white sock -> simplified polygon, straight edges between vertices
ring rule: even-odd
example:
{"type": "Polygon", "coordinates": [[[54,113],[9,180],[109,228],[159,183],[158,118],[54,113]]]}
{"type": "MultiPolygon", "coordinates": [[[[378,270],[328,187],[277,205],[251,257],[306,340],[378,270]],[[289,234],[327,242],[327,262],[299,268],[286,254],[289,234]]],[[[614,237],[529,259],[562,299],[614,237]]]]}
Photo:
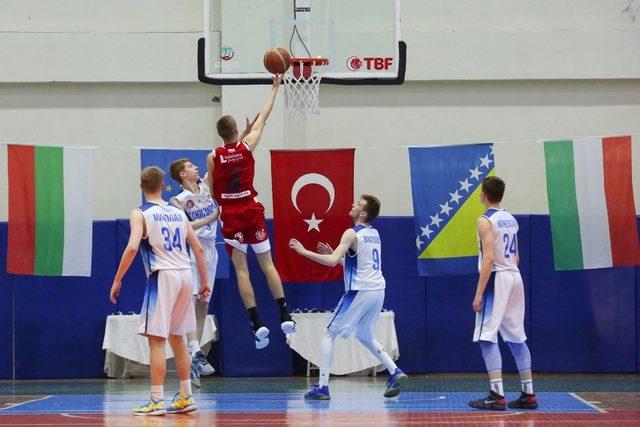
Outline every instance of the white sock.
{"type": "Polygon", "coordinates": [[[394,374],[397,368],[397,366],[386,351],[382,345],[377,340],[373,339],[369,341],[360,340],[361,343],[370,350],[373,355],[377,357],[388,371],[390,375],[394,374]]]}
{"type": "Polygon", "coordinates": [[[521,380],[521,389],[523,393],[530,394],[534,394],[533,387],[533,383],[532,379],[527,379],[529,380],[521,380]]]}
{"type": "Polygon", "coordinates": [[[180,389],[185,397],[188,397],[192,395],[191,382],[190,378],[189,380],[181,380],[180,383],[180,389]]]}
{"type": "Polygon", "coordinates": [[[335,336],[328,333],[323,336],[321,344],[320,366],[320,370],[319,387],[328,386],[329,378],[330,374],[329,373],[333,358],[334,346],[334,342],[335,336]]]}
{"type": "Polygon", "coordinates": [[[195,355],[198,351],[201,351],[201,348],[198,340],[193,340],[188,342],[188,349],[191,356],[194,357],[195,355]]]}
{"type": "Polygon", "coordinates": [[[163,400],[163,385],[152,385],[150,390],[151,398],[153,401],[158,402],[163,400]]]}
{"type": "Polygon", "coordinates": [[[501,396],[504,396],[503,383],[502,377],[497,379],[494,379],[490,380],[491,388],[491,390],[501,396]]]}
{"type": "Polygon", "coordinates": [[[319,383],[319,387],[329,386],[328,385],[330,373],[329,372],[329,368],[320,368],[319,383]]]}

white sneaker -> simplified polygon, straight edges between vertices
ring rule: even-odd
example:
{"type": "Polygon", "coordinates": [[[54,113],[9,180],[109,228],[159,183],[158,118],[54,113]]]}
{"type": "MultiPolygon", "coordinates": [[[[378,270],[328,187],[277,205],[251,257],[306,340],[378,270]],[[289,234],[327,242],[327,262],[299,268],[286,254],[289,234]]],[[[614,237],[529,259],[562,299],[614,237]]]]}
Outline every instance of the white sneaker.
{"type": "Polygon", "coordinates": [[[202,351],[198,351],[192,358],[192,366],[196,366],[195,367],[199,374],[206,376],[212,375],[216,371],[209,363],[206,357],[202,351]]]}
{"type": "Polygon", "coordinates": [[[262,349],[269,345],[269,337],[268,339],[269,332],[268,328],[263,326],[256,331],[254,333],[256,341],[255,344],[257,349],[262,349]]]}
{"type": "Polygon", "coordinates": [[[294,320],[290,320],[281,323],[281,328],[284,334],[291,334],[297,332],[296,323],[294,320]]]}

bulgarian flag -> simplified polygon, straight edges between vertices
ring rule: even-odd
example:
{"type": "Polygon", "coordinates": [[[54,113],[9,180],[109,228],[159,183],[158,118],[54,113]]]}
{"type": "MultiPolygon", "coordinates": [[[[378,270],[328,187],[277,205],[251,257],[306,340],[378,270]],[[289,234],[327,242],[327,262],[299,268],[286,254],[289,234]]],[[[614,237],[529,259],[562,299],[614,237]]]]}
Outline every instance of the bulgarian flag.
{"type": "Polygon", "coordinates": [[[91,276],[92,235],[92,148],[42,147],[8,145],[8,205],[9,217],[8,228],[7,273],[16,274],[54,276],[91,276]]]}
{"type": "Polygon", "coordinates": [[[546,141],[544,145],[547,187],[555,266],[556,270],[588,269],[640,265],[640,251],[632,182],[632,159],[631,136],[617,137],[546,141]]]}

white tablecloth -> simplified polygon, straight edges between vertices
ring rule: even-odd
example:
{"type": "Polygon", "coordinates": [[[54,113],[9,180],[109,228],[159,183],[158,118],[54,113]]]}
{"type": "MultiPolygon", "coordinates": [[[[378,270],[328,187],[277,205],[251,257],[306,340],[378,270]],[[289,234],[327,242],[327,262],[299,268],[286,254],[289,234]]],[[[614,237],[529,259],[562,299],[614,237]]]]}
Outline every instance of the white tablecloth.
{"type": "MultiPolygon", "coordinates": [[[[321,347],[321,338],[325,332],[326,327],[334,313],[293,313],[292,317],[296,321],[298,330],[296,333],[287,335],[287,344],[295,351],[308,361],[317,366],[319,364],[321,347]]],[[[354,331],[346,341],[338,336],[335,340],[333,363],[330,370],[330,374],[342,375],[356,372],[375,367],[378,372],[385,369],[373,354],[356,339],[354,331]]],[[[399,350],[394,320],[395,314],[391,311],[381,313],[376,329],[375,337],[384,347],[394,361],[399,358],[399,350]]]]}
{"type": "MultiPolygon", "coordinates": [[[[137,334],[139,323],[139,315],[109,315],[107,318],[102,348],[106,351],[105,357],[104,372],[111,378],[126,378],[134,376],[148,376],[148,367],[150,360],[150,351],[147,338],[137,334]]],[[[208,343],[217,340],[217,329],[215,325],[214,316],[208,315],[205,320],[203,334],[200,344],[202,348],[208,343]]],[[[174,357],[172,351],[167,341],[166,348],[167,359],[174,357]]]]}

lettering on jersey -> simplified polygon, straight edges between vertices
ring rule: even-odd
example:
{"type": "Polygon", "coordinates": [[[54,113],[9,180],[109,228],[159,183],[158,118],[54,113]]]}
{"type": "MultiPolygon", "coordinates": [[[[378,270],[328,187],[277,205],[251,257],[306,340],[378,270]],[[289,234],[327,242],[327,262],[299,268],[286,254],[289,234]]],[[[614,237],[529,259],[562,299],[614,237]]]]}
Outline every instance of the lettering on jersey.
{"type": "Polygon", "coordinates": [[[509,219],[507,220],[498,220],[497,223],[496,223],[499,228],[508,228],[512,227],[514,228],[518,226],[517,221],[513,219],[509,219]]]}
{"type": "Polygon", "coordinates": [[[251,194],[251,191],[247,190],[239,193],[222,193],[221,196],[222,199],[237,199],[252,195],[251,194]]]}
{"type": "MultiPolygon", "coordinates": [[[[192,221],[204,218],[210,216],[214,213],[215,208],[214,204],[210,204],[203,208],[190,211],[189,210],[189,215],[192,219],[192,221]]],[[[193,201],[190,201],[186,204],[190,203],[193,205],[193,201]]]]}
{"type": "Polygon", "coordinates": [[[379,236],[364,235],[363,238],[364,243],[372,243],[381,244],[381,240],[379,236]]]}
{"type": "Polygon", "coordinates": [[[221,153],[220,158],[221,163],[234,162],[236,162],[242,160],[244,154],[240,153],[236,153],[234,154],[222,155],[221,153]]]}
{"type": "Polygon", "coordinates": [[[154,221],[161,222],[181,222],[183,221],[183,217],[179,214],[171,214],[157,213],[153,213],[153,217],[154,221]]]}

